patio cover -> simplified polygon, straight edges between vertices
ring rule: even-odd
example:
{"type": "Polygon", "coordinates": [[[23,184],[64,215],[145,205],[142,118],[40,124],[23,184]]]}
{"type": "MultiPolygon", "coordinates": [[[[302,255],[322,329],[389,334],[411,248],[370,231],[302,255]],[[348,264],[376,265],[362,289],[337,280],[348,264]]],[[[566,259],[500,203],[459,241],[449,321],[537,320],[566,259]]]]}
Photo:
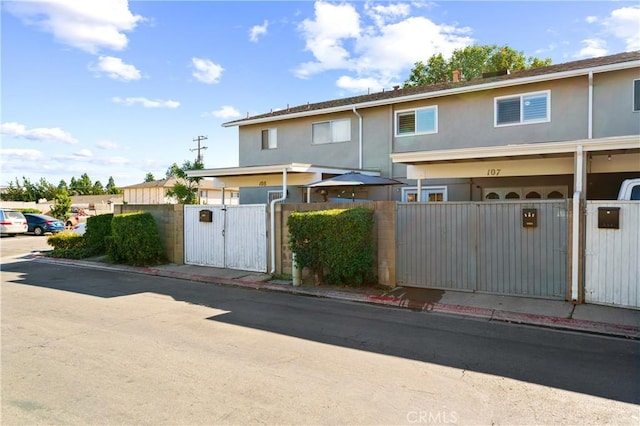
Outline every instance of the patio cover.
{"type": "Polygon", "coordinates": [[[391,179],[375,176],[365,175],[358,172],[350,172],[339,175],[306,185],[311,188],[322,187],[345,186],[354,186],[377,185],[390,185],[403,184],[401,182],[391,179]]]}

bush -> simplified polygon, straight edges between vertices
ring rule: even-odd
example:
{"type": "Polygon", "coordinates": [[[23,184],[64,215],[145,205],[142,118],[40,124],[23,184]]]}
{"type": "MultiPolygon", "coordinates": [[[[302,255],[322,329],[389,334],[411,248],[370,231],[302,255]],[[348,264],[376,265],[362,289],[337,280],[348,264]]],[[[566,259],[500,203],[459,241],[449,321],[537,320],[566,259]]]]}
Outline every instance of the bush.
{"type": "Polygon", "coordinates": [[[52,257],[59,258],[82,259],[90,256],[91,252],[86,248],[86,241],[83,235],[79,235],[68,232],[61,232],[47,237],[47,243],[55,248],[48,255],[52,257]]]}
{"type": "Polygon", "coordinates": [[[87,218],[87,221],[85,237],[87,247],[89,251],[96,255],[101,254],[105,254],[107,251],[107,246],[106,239],[111,236],[111,225],[114,214],[102,214],[95,216],[91,216],[87,218]]]}
{"type": "Polygon", "coordinates": [[[34,208],[19,208],[17,210],[23,213],[30,213],[41,214],[42,212],[41,210],[34,208]]]}
{"type": "Polygon", "coordinates": [[[47,237],[48,244],[54,247],[54,250],[60,250],[80,248],[86,248],[86,242],[84,236],[64,231],[66,232],[60,232],[47,237]]]}
{"type": "Polygon", "coordinates": [[[305,212],[295,212],[290,215],[287,224],[289,228],[289,247],[296,255],[296,263],[299,268],[308,267],[315,273],[317,283],[322,283],[324,279],[324,272],[328,270],[327,282],[334,284],[350,284],[361,285],[374,279],[374,272],[373,211],[365,208],[355,208],[305,212]]]}
{"type": "Polygon", "coordinates": [[[107,247],[107,253],[111,260],[117,263],[124,263],[139,266],[147,266],[160,263],[163,257],[163,250],[156,223],[152,215],[147,212],[139,212],[113,216],[111,223],[111,237],[104,240],[107,247]]]}

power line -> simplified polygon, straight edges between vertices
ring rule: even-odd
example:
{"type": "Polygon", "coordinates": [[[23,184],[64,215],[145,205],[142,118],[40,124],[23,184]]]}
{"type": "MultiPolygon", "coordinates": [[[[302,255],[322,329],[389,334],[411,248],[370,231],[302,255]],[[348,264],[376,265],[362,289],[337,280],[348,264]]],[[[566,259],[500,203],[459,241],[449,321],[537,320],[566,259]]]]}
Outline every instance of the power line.
{"type": "Polygon", "coordinates": [[[202,154],[201,155],[201,150],[205,150],[209,147],[203,146],[201,146],[201,141],[203,141],[209,139],[205,136],[197,136],[197,138],[194,138],[193,141],[198,143],[197,148],[191,149],[189,150],[193,152],[197,150],[197,161],[201,163],[203,163],[202,154]]]}

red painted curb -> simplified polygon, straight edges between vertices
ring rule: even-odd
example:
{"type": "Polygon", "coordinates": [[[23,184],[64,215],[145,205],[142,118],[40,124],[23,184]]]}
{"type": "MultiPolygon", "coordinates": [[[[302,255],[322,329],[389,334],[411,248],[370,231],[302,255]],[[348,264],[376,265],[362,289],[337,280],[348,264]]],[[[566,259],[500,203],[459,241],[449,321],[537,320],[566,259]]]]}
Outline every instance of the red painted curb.
{"type": "Polygon", "coordinates": [[[452,305],[433,302],[420,302],[393,296],[350,293],[331,290],[310,290],[298,287],[271,284],[263,282],[257,282],[198,274],[192,274],[150,267],[145,268],[122,265],[109,265],[73,259],[53,258],[37,255],[32,255],[34,260],[50,263],[60,263],[74,266],[113,270],[174,278],[198,282],[237,286],[247,288],[258,289],[313,296],[390,306],[427,312],[434,312],[469,316],[491,320],[548,327],[569,330],[611,335],[640,339],[640,328],[632,326],[604,323],[593,321],[553,317],[549,316],[458,305],[452,305]]]}

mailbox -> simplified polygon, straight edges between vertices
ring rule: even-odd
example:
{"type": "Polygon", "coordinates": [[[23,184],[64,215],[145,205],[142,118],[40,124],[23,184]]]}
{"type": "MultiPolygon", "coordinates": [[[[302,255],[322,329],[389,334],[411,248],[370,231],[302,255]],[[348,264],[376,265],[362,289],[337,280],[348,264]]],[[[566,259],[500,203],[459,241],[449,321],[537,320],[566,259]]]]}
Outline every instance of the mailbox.
{"type": "Polygon", "coordinates": [[[533,228],[537,227],[537,209],[533,208],[526,208],[522,210],[522,226],[525,228],[533,228]]]}
{"type": "Polygon", "coordinates": [[[200,210],[199,215],[199,221],[202,222],[212,222],[212,211],[210,210],[200,210]]]}
{"type": "Polygon", "coordinates": [[[598,207],[598,228],[609,229],[619,229],[619,217],[620,207],[598,207]]]}

